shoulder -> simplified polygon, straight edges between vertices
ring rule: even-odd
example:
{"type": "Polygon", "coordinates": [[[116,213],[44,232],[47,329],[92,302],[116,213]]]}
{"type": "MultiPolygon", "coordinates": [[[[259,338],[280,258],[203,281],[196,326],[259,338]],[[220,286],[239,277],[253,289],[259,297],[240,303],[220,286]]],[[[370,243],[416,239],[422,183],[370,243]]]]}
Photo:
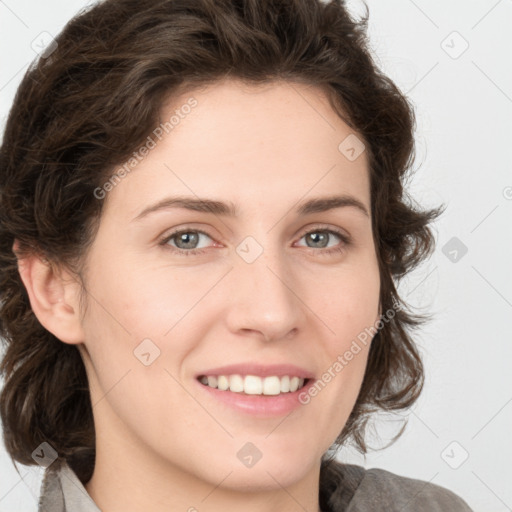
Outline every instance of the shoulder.
{"type": "Polygon", "coordinates": [[[353,498],[355,512],[361,508],[359,504],[367,503],[381,507],[385,506],[387,510],[415,511],[444,512],[473,512],[467,503],[460,497],[445,487],[426,481],[402,476],[377,467],[366,470],[363,478],[353,498]]]}
{"type": "Polygon", "coordinates": [[[402,476],[383,469],[377,468],[366,469],[361,466],[337,463],[333,470],[338,476],[338,488],[334,489],[329,500],[329,509],[333,512],[365,512],[385,510],[389,512],[473,512],[466,502],[456,494],[445,487],[426,481],[402,476]],[[347,502],[345,490],[341,490],[347,478],[349,474],[353,488],[347,502]]]}

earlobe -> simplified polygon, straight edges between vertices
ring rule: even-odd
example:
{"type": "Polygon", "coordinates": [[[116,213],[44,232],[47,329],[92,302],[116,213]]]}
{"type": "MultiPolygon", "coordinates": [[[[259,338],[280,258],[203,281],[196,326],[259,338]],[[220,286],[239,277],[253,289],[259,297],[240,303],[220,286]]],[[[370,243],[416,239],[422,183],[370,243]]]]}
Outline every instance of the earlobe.
{"type": "MultiPolygon", "coordinates": [[[[67,272],[60,271],[57,267],[40,255],[32,253],[22,257],[18,257],[18,268],[20,276],[27,291],[32,309],[41,324],[50,332],[63,342],[71,344],[83,343],[84,335],[81,324],[77,300],[79,285],[67,272]]],[[[16,240],[13,246],[13,251],[17,254],[18,244],[16,240]]]]}

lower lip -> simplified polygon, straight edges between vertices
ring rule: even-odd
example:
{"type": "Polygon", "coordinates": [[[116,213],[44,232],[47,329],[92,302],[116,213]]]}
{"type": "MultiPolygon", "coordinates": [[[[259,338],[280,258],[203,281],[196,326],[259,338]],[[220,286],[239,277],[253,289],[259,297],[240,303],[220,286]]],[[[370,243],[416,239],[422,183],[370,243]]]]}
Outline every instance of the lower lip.
{"type": "Polygon", "coordinates": [[[200,388],[211,397],[231,407],[240,412],[251,415],[263,417],[280,416],[288,414],[303,404],[299,400],[299,395],[303,393],[307,393],[309,388],[313,383],[315,379],[309,379],[305,386],[294,392],[289,392],[278,395],[249,395],[242,393],[232,392],[228,390],[223,391],[203,384],[196,379],[196,381],[200,388]]]}

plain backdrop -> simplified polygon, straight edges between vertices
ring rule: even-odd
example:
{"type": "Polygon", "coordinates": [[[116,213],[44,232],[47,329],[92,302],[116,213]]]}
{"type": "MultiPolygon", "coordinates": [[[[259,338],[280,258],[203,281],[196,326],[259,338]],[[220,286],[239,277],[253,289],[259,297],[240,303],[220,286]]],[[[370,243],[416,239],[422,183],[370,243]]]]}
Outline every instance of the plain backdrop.
{"type": "MultiPolygon", "coordinates": [[[[338,455],[343,460],[442,485],[461,495],[476,512],[502,512],[512,510],[511,464],[512,456],[512,385],[511,373],[512,339],[512,150],[512,0],[495,0],[368,0],[370,41],[377,63],[415,104],[417,120],[416,173],[408,188],[415,200],[425,207],[446,203],[448,207],[443,217],[434,224],[438,247],[430,260],[407,278],[398,290],[420,311],[433,313],[433,319],[415,337],[426,364],[426,387],[419,401],[407,415],[377,417],[368,441],[375,448],[386,446],[404,418],[409,418],[404,435],[391,447],[362,456],[350,448],[338,455]]],[[[0,0],[0,123],[2,130],[18,84],[35,54],[33,47],[45,32],[55,36],[72,16],[88,3],[82,0],[0,0]]],[[[0,512],[36,511],[42,468],[19,466],[21,477],[15,470],[2,444],[0,448],[0,512]]],[[[347,2],[350,10],[357,15],[364,11],[361,0],[347,2]]]]}

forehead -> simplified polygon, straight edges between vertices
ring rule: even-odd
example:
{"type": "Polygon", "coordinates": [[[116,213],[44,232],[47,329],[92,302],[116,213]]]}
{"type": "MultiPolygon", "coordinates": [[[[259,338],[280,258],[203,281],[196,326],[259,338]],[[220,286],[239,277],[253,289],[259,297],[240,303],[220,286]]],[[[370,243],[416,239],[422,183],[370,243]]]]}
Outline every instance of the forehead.
{"type": "Polygon", "coordinates": [[[169,98],[160,111],[160,125],[150,135],[155,144],[109,194],[107,202],[113,202],[132,218],[149,201],[157,200],[167,195],[194,195],[205,197],[225,198],[237,204],[260,208],[278,201],[288,204],[310,195],[314,196],[341,193],[356,195],[370,208],[367,160],[365,150],[356,158],[347,158],[346,146],[352,144],[355,136],[362,147],[362,139],[333,111],[325,94],[320,88],[294,82],[277,82],[254,86],[234,80],[226,80],[197,89],[191,89],[169,98]]]}

